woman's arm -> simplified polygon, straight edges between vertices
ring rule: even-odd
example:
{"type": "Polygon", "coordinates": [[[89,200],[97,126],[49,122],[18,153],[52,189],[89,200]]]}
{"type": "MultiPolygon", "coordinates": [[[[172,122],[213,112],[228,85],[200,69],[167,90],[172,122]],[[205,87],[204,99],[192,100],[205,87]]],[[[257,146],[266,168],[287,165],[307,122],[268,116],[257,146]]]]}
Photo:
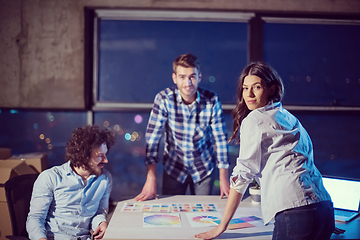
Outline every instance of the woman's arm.
{"type": "Polygon", "coordinates": [[[211,239],[216,237],[223,233],[226,229],[236,210],[237,209],[243,195],[239,193],[235,190],[231,188],[223,216],[220,224],[211,230],[207,232],[202,233],[195,235],[196,238],[207,239],[211,239]]]}

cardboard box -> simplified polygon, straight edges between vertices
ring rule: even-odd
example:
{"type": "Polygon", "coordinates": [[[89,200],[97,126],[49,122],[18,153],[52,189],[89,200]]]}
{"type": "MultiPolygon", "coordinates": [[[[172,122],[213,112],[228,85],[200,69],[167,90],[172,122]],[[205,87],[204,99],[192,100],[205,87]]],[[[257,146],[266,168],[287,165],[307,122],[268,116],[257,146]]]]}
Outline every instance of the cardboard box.
{"type": "Polygon", "coordinates": [[[7,235],[12,235],[12,228],[11,224],[10,217],[8,210],[7,202],[0,202],[0,216],[1,214],[0,221],[0,240],[5,240],[7,235]]]}
{"type": "Polygon", "coordinates": [[[4,185],[7,180],[16,176],[27,174],[31,174],[38,173],[34,169],[25,163],[25,161],[19,160],[1,160],[0,163],[0,201],[2,201],[6,202],[6,199],[4,185]]]}
{"type": "Polygon", "coordinates": [[[7,180],[20,175],[37,173],[38,172],[28,165],[22,160],[1,160],[0,163],[0,240],[6,239],[5,235],[11,235],[12,231],[11,222],[8,210],[6,198],[4,185],[7,180]]]}
{"type": "Polygon", "coordinates": [[[25,161],[25,163],[35,169],[39,173],[48,168],[48,162],[47,153],[35,152],[33,153],[29,153],[17,155],[15,155],[8,159],[9,160],[21,160],[25,161]]]}
{"type": "Polygon", "coordinates": [[[0,148],[0,160],[2,160],[7,159],[11,157],[11,148],[0,148]]]}

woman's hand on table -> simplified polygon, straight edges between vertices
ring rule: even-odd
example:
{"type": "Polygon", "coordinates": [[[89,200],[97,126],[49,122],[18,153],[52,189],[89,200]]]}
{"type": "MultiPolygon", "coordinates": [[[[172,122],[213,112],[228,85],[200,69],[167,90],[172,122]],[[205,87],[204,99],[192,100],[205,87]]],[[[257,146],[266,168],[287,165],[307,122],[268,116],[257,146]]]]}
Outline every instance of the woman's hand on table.
{"type": "Polygon", "coordinates": [[[205,239],[212,239],[218,236],[224,232],[225,231],[224,227],[221,226],[223,225],[219,225],[217,226],[211,230],[206,232],[205,232],[195,235],[196,238],[205,239]]]}

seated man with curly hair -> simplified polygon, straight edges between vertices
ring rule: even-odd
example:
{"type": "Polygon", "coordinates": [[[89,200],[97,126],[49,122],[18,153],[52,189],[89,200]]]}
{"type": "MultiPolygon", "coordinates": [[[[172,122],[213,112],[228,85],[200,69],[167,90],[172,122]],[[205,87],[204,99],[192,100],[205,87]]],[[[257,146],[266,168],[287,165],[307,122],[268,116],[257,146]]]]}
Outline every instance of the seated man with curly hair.
{"type": "Polygon", "coordinates": [[[75,129],[67,145],[65,157],[67,162],[59,166],[55,166],[41,173],[34,184],[27,222],[27,229],[30,239],[34,240],[45,239],[67,239],[84,240],[90,239],[90,227],[93,229],[94,239],[102,239],[108,224],[106,220],[110,194],[112,187],[112,181],[111,174],[104,168],[104,164],[108,162],[106,155],[111,146],[115,144],[115,135],[109,130],[103,130],[96,126],[83,126],[85,127],[75,129]]]}

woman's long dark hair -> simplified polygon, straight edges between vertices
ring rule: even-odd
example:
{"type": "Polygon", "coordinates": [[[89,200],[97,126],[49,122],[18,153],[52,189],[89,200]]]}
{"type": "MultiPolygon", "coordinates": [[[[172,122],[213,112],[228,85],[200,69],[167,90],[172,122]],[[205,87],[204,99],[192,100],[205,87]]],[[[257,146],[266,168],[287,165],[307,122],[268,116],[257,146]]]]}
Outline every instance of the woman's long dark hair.
{"type": "Polygon", "coordinates": [[[239,131],[242,120],[251,112],[247,107],[242,95],[243,91],[243,86],[244,78],[249,75],[254,75],[262,79],[266,83],[266,87],[270,88],[271,86],[275,85],[276,87],[274,92],[270,97],[269,95],[268,103],[279,102],[282,98],[284,93],[284,89],[282,81],[280,77],[276,71],[269,65],[265,63],[261,62],[254,62],[247,65],[242,72],[239,79],[237,93],[237,103],[235,108],[232,112],[233,121],[234,119],[233,128],[234,130],[231,137],[229,141],[235,140],[239,131]]]}

